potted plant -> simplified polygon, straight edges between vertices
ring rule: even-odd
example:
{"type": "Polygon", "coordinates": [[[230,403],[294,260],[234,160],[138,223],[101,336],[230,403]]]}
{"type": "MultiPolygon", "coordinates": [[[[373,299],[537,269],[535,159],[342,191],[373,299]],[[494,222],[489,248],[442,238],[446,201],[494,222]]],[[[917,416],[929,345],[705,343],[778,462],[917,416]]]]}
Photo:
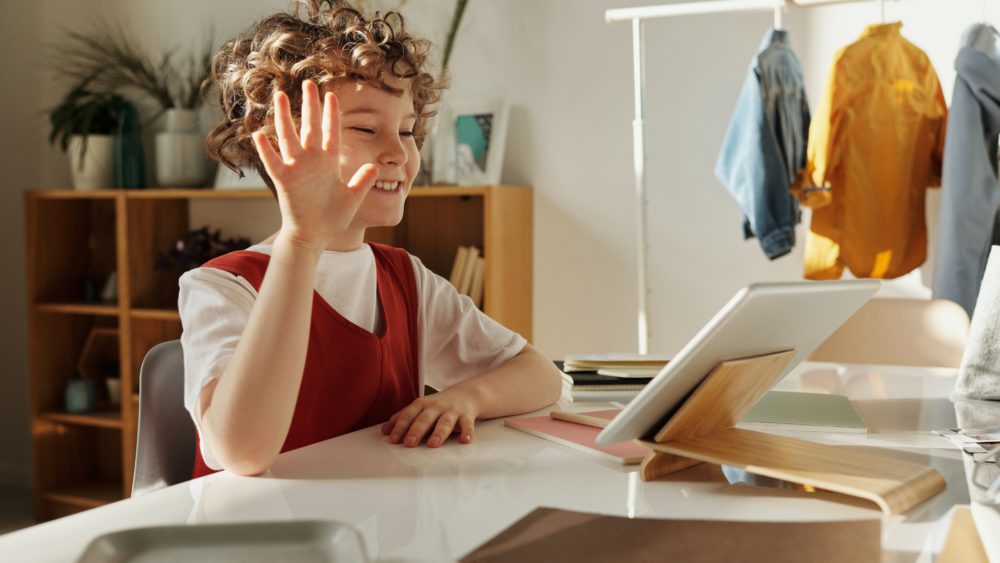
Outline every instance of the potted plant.
{"type": "Polygon", "coordinates": [[[113,164],[114,135],[120,114],[127,103],[121,96],[113,93],[91,91],[90,86],[93,77],[85,78],[71,89],[60,103],[49,111],[50,131],[49,140],[51,144],[58,144],[61,150],[68,153],[70,158],[74,185],[76,189],[112,188],[114,179],[113,164]]]}
{"type": "Polygon", "coordinates": [[[156,178],[160,186],[201,186],[205,184],[207,157],[202,146],[202,137],[199,131],[197,112],[203,102],[199,89],[210,72],[212,50],[210,38],[199,53],[179,61],[172,50],[156,62],[141,48],[132,35],[121,25],[100,24],[88,33],[67,30],[63,42],[55,46],[53,51],[54,69],[62,75],[76,78],[91,77],[95,85],[109,90],[132,89],[149,98],[160,107],[153,119],[164,116],[165,128],[155,137],[156,178]]]}
{"type": "Polygon", "coordinates": [[[169,250],[159,253],[155,265],[155,271],[161,271],[173,269],[182,273],[198,267],[212,259],[237,250],[243,250],[251,246],[251,241],[244,237],[234,237],[223,239],[219,229],[212,231],[207,225],[191,231],[182,239],[177,239],[169,250]]]}

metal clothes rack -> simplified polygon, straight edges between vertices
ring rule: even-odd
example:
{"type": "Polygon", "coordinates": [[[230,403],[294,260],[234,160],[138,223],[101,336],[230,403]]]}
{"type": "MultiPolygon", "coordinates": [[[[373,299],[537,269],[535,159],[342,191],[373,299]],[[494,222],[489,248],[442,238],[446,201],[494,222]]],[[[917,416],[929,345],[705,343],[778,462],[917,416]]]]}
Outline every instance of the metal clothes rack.
{"type": "Polygon", "coordinates": [[[880,21],[885,22],[885,0],[715,0],[711,1],[660,5],[606,10],[605,15],[606,23],[631,21],[632,25],[633,62],[635,103],[635,117],[633,121],[634,164],[638,239],[638,352],[643,355],[648,353],[648,344],[651,333],[649,326],[648,299],[651,291],[648,276],[648,256],[649,252],[646,215],[648,204],[646,197],[646,162],[644,121],[645,111],[645,58],[643,36],[644,20],[683,16],[728,13],[774,11],[775,29],[783,28],[783,11],[787,9],[868,2],[874,2],[878,8],[880,21]]]}

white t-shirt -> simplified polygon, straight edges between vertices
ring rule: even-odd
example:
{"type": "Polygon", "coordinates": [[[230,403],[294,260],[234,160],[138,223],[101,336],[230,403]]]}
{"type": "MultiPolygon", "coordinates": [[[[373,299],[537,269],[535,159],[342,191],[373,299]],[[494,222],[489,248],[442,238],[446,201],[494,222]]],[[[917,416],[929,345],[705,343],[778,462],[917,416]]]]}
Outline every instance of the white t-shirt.
{"type": "MultiPolygon", "coordinates": [[[[419,259],[411,256],[418,298],[418,346],[420,390],[426,385],[441,389],[500,366],[524,348],[527,340],[490,318],[475,306],[469,297],[459,294],[450,282],[426,268],[419,259]]],[[[198,407],[201,389],[212,380],[221,376],[231,359],[251,312],[257,293],[247,279],[216,268],[197,268],[182,275],[180,279],[179,308],[183,329],[181,340],[184,354],[185,384],[184,402],[201,437],[201,424],[198,407]]],[[[376,289],[376,266],[373,252],[367,243],[356,250],[348,252],[324,251],[318,263],[315,288],[319,295],[347,320],[370,332],[377,332],[380,317],[376,289]]],[[[221,468],[202,438],[201,453],[206,464],[213,469],[221,468]]],[[[247,249],[270,255],[273,248],[271,244],[258,244],[247,249]]]]}

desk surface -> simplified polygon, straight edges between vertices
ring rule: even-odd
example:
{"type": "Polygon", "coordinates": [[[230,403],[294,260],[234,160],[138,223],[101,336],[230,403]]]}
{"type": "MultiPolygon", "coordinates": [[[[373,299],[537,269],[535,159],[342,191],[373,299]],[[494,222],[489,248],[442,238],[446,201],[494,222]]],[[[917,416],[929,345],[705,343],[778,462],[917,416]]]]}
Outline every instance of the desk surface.
{"type": "MultiPolygon", "coordinates": [[[[109,531],[153,525],[304,519],[333,519],[353,524],[362,532],[370,555],[391,560],[442,561],[457,559],[538,506],[642,517],[761,520],[820,520],[880,518],[876,506],[835,494],[729,484],[719,467],[703,464],[658,482],[640,482],[635,467],[628,469],[599,461],[502,426],[499,420],[480,423],[474,444],[449,443],[441,449],[408,449],[385,442],[375,427],[281,455],[267,477],[248,478],[222,473],[40,525],[0,537],[0,555],[11,561],[73,561],[93,538],[109,531]]],[[[840,366],[810,363],[801,365],[778,385],[777,389],[840,393],[852,398],[870,427],[869,435],[810,433],[810,438],[831,444],[879,448],[887,454],[935,467],[948,481],[947,491],[903,515],[883,521],[885,561],[929,561],[942,546],[952,506],[969,503],[970,495],[961,453],[931,431],[955,426],[957,413],[948,398],[954,384],[954,370],[877,366],[840,366]]]]}

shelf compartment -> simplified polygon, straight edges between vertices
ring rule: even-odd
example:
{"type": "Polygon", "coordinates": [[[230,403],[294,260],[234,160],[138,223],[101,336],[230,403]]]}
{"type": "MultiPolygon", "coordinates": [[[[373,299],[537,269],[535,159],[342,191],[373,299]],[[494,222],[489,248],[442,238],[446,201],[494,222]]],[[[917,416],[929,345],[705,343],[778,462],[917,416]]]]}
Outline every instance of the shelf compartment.
{"type": "Polygon", "coordinates": [[[44,419],[63,424],[86,426],[90,426],[109,429],[120,429],[123,425],[120,411],[116,410],[100,410],[95,412],[82,414],[54,411],[43,412],[39,416],[44,419]]]}
{"type": "Polygon", "coordinates": [[[122,471],[122,433],[120,429],[71,424],[38,415],[33,422],[36,469],[36,486],[39,497],[39,520],[48,520],[106,504],[123,498],[124,494],[122,471]]]}
{"type": "MultiPolygon", "coordinates": [[[[80,361],[93,332],[109,332],[117,330],[118,317],[113,317],[76,314],[72,315],[35,312],[32,316],[30,326],[29,350],[32,369],[32,412],[37,415],[43,412],[60,412],[65,410],[64,399],[67,382],[71,379],[80,376],[80,361]]],[[[91,378],[98,386],[98,405],[106,395],[102,378],[91,378]]],[[[109,352],[112,356],[117,354],[116,349],[109,352]]]]}
{"type": "Polygon", "coordinates": [[[38,312],[47,313],[105,316],[117,317],[120,313],[120,308],[116,305],[84,303],[57,303],[46,302],[42,303],[38,303],[34,306],[38,312]]]}
{"type": "Polygon", "coordinates": [[[179,289],[178,284],[179,272],[172,270],[156,271],[158,256],[174,247],[177,240],[184,238],[189,231],[189,212],[187,199],[166,198],[162,199],[129,199],[127,206],[127,221],[129,296],[132,307],[140,309],[164,309],[176,307],[179,289]]]}
{"type": "Polygon", "coordinates": [[[29,287],[30,303],[81,304],[87,303],[88,286],[96,299],[113,272],[117,271],[117,244],[116,231],[118,198],[102,197],[71,199],[40,196],[41,192],[29,192],[26,197],[29,287]]]}
{"type": "Polygon", "coordinates": [[[123,487],[121,482],[113,479],[93,479],[43,492],[41,497],[48,501],[85,509],[95,508],[123,499],[123,487]]]}

